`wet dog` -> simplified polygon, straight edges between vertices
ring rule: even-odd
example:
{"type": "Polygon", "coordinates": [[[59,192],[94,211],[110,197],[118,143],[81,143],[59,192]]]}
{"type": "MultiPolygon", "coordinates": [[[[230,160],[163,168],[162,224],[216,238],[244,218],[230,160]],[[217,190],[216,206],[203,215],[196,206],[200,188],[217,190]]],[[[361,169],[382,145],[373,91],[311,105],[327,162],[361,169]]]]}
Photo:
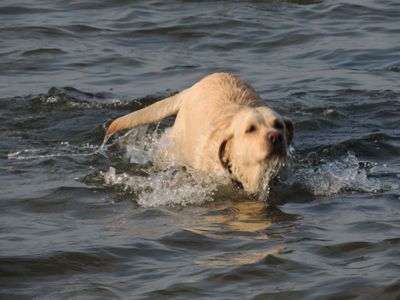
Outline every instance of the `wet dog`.
{"type": "Polygon", "coordinates": [[[287,157],[287,149],[293,138],[294,127],[290,119],[281,116],[270,108],[264,105],[259,97],[251,86],[237,76],[226,73],[215,73],[205,77],[191,87],[175,95],[155,103],[147,107],[114,120],[109,127],[105,136],[105,142],[114,133],[120,130],[156,122],[172,115],[177,115],[173,127],[167,133],[171,142],[167,153],[178,163],[198,169],[219,174],[229,173],[233,180],[240,183],[247,192],[254,193],[259,190],[264,173],[272,168],[279,168],[280,163],[287,157]]]}

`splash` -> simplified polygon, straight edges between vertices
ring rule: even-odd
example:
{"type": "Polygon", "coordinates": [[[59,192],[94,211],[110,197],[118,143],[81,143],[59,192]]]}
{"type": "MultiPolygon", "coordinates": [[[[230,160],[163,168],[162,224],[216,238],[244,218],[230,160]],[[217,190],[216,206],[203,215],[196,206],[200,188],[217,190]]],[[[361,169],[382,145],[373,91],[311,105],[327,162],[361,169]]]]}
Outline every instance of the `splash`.
{"type": "MultiPolygon", "coordinates": [[[[156,129],[144,126],[135,128],[122,137],[113,142],[124,150],[126,159],[131,163],[144,166],[151,162],[152,168],[146,170],[148,176],[136,176],[111,168],[107,171],[100,174],[106,184],[133,196],[139,205],[144,207],[200,205],[221,197],[219,192],[221,186],[230,187],[229,189],[224,188],[225,193],[222,197],[230,196],[238,194],[232,186],[228,177],[221,177],[189,168],[177,166],[172,160],[161,165],[157,163],[165,153],[169,142],[167,131],[162,134],[156,129]]],[[[354,153],[349,153],[337,160],[332,161],[321,159],[316,163],[308,161],[296,161],[292,158],[294,150],[292,147],[289,152],[289,161],[284,161],[277,158],[269,160],[265,167],[265,171],[263,175],[257,197],[259,201],[269,202],[271,187],[275,188],[272,183],[277,176],[283,185],[294,191],[299,186],[304,188],[314,196],[327,196],[349,191],[368,192],[375,192],[381,190],[381,183],[376,179],[370,178],[368,169],[362,167],[362,163],[358,160],[354,153]]]]}
{"type": "Polygon", "coordinates": [[[261,201],[267,201],[270,192],[271,184],[271,180],[275,178],[284,164],[283,160],[278,157],[274,157],[267,161],[266,165],[264,168],[263,177],[262,175],[260,186],[258,193],[258,199],[261,201]]]}
{"type": "Polygon", "coordinates": [[[380,181],[369,177],[368,174],[367,169],[362,167],[362,163],[357,158],[354,153],[348,152],[346,155],[337,160],[331,161],[322,161],[315,167],[308,165],[299,167],[295,170],[293,175],[287,179],[286,183],[291,184],[289,185],[299,184],[306,187],[314,196],[328,196],[348,191],[367,192],[376,192],[382,189],[380,181]]]}
{"type": "Polygon", "coordinates": [[[229,184],[229,178],[222,176],[217,176],[188,167],[178,166],[168,153],[169,143],[169,129],[164,130],[162,134],[159,129],[159,123],[154,126],[142,126],[133,128],[123,136],[115,140],[113,144],[124,151],[124,158],[130,163],[135,164],[145,172],[148,176],[138,176],[119,171],[111,166],[107,172],[100,172],[100,176],[102,177],[105,184],[121,191],[125,194],[130,195],[142,207],[176,206],[201,205],[209,201],[213,201],[218,187],[229,184]]]}
{"type": "Polygon", "coordinates": [[[117,174],[115,168],[110,167],[108,171],[100,173],[107,185],[118,188],[127,193],[134,195],[138,204],[142,207],[148,208],[152,207],[169,206],[201,205],[209,201],[213,201],[213,196],[219,182],[211,177],[194,170],[186,170],[180,167],[170,168],[162,171],[150,173],[148,177],[130,175],[124,172],[117,174]]]}
{"type": "MultiPolygon", "coordinates": [[[[132,164],[132,172],[127,173],[126,168],[120,170],[110,167],[108,171],[100,172],[101,181],[130,197],[143,207],[176,206],[199,205],[218,199],[249,197],[243,192],[239,192],[231,185],[228,177],[214,175],[185,167],[179,167],[171,160],[164,159],[168,146],[168,129],[161,134],[158,125],[154,126],[145,126],[134,128],[121,137],[114,139],[113,143],[101,147],[89,144],[73,145],[67,142],[60,142],[50,148],[40,148],[19,150],[8,154],[8,160],[26,160],[68,157],[87,157],[100,153],[107,156],[107,150],[114,151],[111,147],[119,147],[123,152],[128,164],[132,164]]],[[[291,160],[284,162],[278,159],[270,160],[266,166],[257,198],[261,201],[269,202],[271,188],[275,188],[273,179],[278,175],[280,183],[294,194],[297,186],[304,188],[314,196],[328,196],[344,192],[376,192],[383,189],[379,180],[370,176],[372,168],[364,167],[365,163],[359,161],[355,154],[350,152],[336,160],[330,160],[322,159],[312,162],[305,160],[291,160]],[[286,171],[286,178],[282,180],[286,171]]],[[[121,156],[110,158],[120,160],[121,156]]]]}

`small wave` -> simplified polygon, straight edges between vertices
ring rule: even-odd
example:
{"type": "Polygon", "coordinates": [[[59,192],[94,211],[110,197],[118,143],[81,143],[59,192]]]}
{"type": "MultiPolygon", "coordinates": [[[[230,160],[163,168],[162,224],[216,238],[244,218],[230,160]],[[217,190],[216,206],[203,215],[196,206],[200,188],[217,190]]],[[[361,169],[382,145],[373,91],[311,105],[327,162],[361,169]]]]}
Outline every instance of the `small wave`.
{"type": "Polygon", "coordinates": [[[13,152],[9,153],[6,157],[10,160],[23,160],[44,159],[58,157],[90,156],[98,153],[99,146],[86,143],[79,146],[73,145],[68,142],[61,142],[50,148],[38,148],[26,149],[13,152]]]}
{"type": "Polygon", "coordinates": [[[34,48],[36,49],[29,50],[22,53],[22,56],[41,55],[59,55],[66,54],[68,53],[58,48],[34,48]]]}
{"type": "Polygon", "coordinates": [[[54,12],[54,10],[45,8],[35,8],[20,6],[3,6],[0,11],[0,15],[7,15],[5,16],[12,15],[32,14],[42,14],[54,12]]]}
{"type": "Polygon", "coordinates": [[[165,95],[146,96],[142,98],[123,100],[116,97],[110,93],[90,93],[81,91],[71,87],[57,88],[52,86],[46,94],[41,94],[30,99],[30,107],[35,110],[42,112],[53,111],[51,110],[98,109],[121,109],[136,110],[142,108],[144,104],[148,105],[165,97],[165,95]]]}

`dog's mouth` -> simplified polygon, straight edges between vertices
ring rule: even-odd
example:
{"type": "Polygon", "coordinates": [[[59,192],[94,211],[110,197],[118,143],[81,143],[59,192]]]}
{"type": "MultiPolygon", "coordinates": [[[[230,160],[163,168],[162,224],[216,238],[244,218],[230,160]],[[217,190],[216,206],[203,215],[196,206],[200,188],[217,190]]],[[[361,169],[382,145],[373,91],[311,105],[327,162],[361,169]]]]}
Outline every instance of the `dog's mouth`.
{"type": "Polygon", "coordinates": [[[270,189],[270,185],[271,181],[277,176],[280,170],[284,164],[287,156],[286,152],[273,155],[264,163],[263,170],[261,176],[257,193],[259,200],[264,201],[268,196],[270,189]]]}
{"type": "MultiPolygon", "coordinates": [[[[261,165],[261,170],[259,174],[259,184],[257,190],[250,192],[250,196],[251,195],[261,200],[266,199],[269,193],[269,188],[271,180],[275,178],[286,161],[287,155],[286,151],[282,152],[272,153],[263,161],[261,165]]],[[[231,181],[234,187],[241,189],[245,189],[244,185],[233,171],[232,168],[233,168],[232,164],[229,160],[224,167],[228,172],[230,176],[231,181]]]]}

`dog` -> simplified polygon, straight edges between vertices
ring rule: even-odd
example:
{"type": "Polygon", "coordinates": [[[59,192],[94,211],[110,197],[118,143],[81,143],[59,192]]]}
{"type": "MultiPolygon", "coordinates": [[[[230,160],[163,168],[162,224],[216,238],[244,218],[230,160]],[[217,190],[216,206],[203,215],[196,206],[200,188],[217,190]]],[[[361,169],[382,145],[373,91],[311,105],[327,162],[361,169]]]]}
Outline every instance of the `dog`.
{"type": "Polygon", "coordinates": [[[168,153],[177,163],[208,172],[219,174],[229,174],[232,180],[238,183],[249,193],[255,193],[259,191],[264,174],[272,168],[278,169],[287,156],[287,150],[293,139],[294,126],[291,120],[280,115],[269,107],[265,106],[258,95],[250,85],[235,75],[227,73],[215,73],[205,77],[190,87],[173,96],[157,102],[149,106],[121,117],[112,122],[105,134],[104,143],[106,143],[110,136],[119,130],[126,129],[159,121],[169,116],[176,115],[174,124],[168,133],[171,142],[168,153]]]}

